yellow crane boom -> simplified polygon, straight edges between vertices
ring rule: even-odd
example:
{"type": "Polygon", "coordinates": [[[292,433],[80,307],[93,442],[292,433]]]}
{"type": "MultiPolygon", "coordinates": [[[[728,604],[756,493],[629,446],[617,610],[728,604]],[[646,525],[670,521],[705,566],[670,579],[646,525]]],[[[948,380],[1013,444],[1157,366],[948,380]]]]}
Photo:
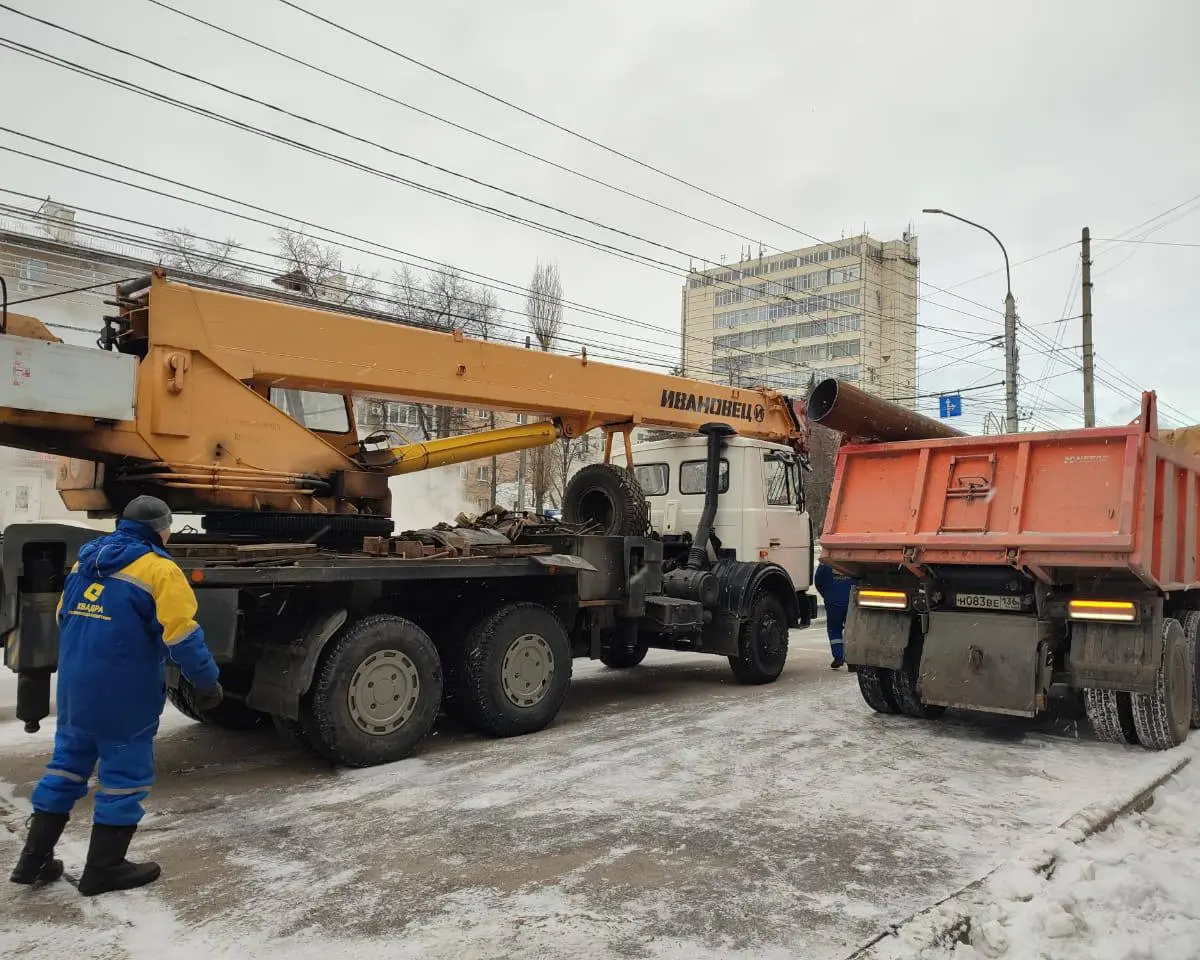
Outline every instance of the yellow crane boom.
{"type": "Polygon", "coordinates": [[[608,438],[641,425],[692,432],[708,422],[726,422],[739,434],[804,448],[807,433],[798,406],[775,390],[728,387],[595,361],[587,356],[556,355],[290,302],[262,299],[171,281],[162,271],[118,290],[119,316],[106,318],[105,351],[93,350],[85,372],[63,373],[83,348],[45,342],[55,338],[30,318],[11,317],[0,346],[28,357],[30,399],[0,391],[0,443],[71,458],[60,472],[60,490],[69,509],[112,512],[137,493],[155,492],[181,511],[202,512],[207,509],[389,514],[387,476],[538,446],[603,428],[608,438]],[[353,400],[362,396],[524,413],[544,420],[507,429],[407,444],[371,444],[355,427],[353,400]],[[87,397],[65,396],[67,382],[98,378],[94,411],[87,397]],[[127,416],[113,416],[124,391],[132,398],[127,416]]]}

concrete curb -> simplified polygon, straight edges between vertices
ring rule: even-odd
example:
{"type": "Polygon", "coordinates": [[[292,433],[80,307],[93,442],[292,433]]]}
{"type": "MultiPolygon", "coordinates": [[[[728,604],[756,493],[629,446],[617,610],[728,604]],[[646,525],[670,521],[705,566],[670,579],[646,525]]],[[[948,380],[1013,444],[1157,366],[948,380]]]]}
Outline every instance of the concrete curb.
{"type": "MultiPolygon", "coordinates": [[[[1100,808],[1086,808],[1068,818],[1054,831],[1069,834],[1065,839],[1078,846],[1128,814],[1142,812],[1149,808],[1157,791],[1192,761],[1192,755],[1182,757],[1167,770],[1117,803],[1100,808]]],[[[926,918],[934,921],[926,946],[933,946],[960,937],[970,930],[969,917],[964,913],[938,923],[934,918],[945,905],[969,892],[979,889],[1000,869],[1013,865],[1015,861],[1005,861],[989,869],[984,875],[958,889],[930,906],[885,929],[847,956],[844,960],[870,960],[879,945],[890,938],[898,936],[902,928],[926,918]]],[[[1052,853],[1030,864],[1033,871],[1047,876],[1052,873],[1058,861],[1058,855],[1052,853]]]]}

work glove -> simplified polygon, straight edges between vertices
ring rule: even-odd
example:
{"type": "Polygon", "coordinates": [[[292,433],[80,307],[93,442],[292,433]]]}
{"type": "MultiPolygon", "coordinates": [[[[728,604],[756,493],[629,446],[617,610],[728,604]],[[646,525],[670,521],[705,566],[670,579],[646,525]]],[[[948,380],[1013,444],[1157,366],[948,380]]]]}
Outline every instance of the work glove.
{"type": "Polygon", "coordinates": [[[199,711],[208,711],[214,709],[219,706],[223,699],[223,689],[219,683],[212,688],[202,691],[197,691],[195,697],[195,704],[199,711]]]}

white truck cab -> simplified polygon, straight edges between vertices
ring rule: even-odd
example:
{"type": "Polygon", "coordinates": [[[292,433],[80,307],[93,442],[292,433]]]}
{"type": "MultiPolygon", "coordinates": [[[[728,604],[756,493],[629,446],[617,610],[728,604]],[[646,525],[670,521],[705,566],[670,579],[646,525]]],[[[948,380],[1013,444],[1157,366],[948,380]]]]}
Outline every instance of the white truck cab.
{"type": "MultiPolygon", "coordinates": [[[[801,466],[795,453],[787,446],[734,436],[728,439],[722,452],[719,497],[714,530],[723,550],[732,550],[739,561],[772,561],[786,570],[798,591],[805,592],[811,585],[814,566],[812,525],[804,503],[801,466]]],[[[703,437],[682,435],[667,439],[641,442],[633,445],[633,471],[650,505],[652,528],[662,536],[680,535],[696,530],[704,504],[707,473],[707,441],[703,437]]],[[[613,451],[612,463],[626,467],[624,452],[613,451]]]]}

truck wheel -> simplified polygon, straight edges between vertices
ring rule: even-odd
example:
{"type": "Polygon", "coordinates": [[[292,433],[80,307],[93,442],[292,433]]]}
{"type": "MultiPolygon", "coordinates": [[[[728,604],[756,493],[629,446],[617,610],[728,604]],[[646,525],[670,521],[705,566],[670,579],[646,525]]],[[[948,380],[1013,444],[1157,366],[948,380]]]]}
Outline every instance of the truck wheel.
{"type": "Polygon", "coordinates": [[[860,691],[865,702],[875,711],[882,714],[896,714],[901,711],[893,696],[890,687],[892,670],[870,666],[858,666],[856,670],[860,691]]]}
{"type": "Polygon", "coordinates": [[[901,714],[917,719],[938,719],[947,711],[944,706],[925,703],[920,697],[917,683],[921,654],[920,641],[910,642],[902,666],[890,672],[888,688],[901,714]]]}
{"type": "Polygon", "coordinates": [[[1193,663],[1191,649],[1179,621],[1169,618],[1164,621],[1162,661],[1156,677],[1155,692],[1151,694],[1133,694],[1132,699],[1134,721],[1139,741],[1144,748],[1163,751],[1179,745],[1188,737],[1193,710],[1193,663]]]}
{"type": "Polygon", "coordinates": [[[1084,692],[1085,711],[1096,739],[1103,742],[1126,745],[1137,743],[1137,733],[1134,723],[1132,700],[1129,693],[1104,689],[1086,688],[1084,692]]]}
{"type": "Polygon", "coordinates": [[[467,636],[453,670],[456,686],[452,699],[456,711],[482,733],[497,737],[509,737],[541,731],[555,719],[566,697],[571,679],[573,659],[570,641],[560,621],[552,612],[535,602],[506,603],[476,625],[467,636]]]}
{"type": "Polygon", "coordinates": [[[397,761],[410,754],[430,730],[438,714],[443,688],[440,658],[429,636],[411,621],[392,615],[374,615],[343,625],[324,651],[307,701],[301,711],[301,727],[315,750],[330,760],[349,766],[360,767],[397,761]]]}
{"type": "Polygon", "coordinates": [[[732,671],[739,682],[750,685],[773,683],[782,672],[788,656],[788,620],[783,605],[777,596],[767,590],[760,590],[754,600],[749,618],[742,624],[739,636],[740,656],[728,658],[732,671]]]}
{"type": "Polygon", "coordinates": [[[268,715],[252,709],[240,701],[232,698],[226,698],[214,709],[202,711],[196,706],[194,686],[185,678],[181,677],[177,689],[168,688],[168,700],[184,715],[201,723],[235,731],[246,731],[256,729],[264,725],[268,719],[268,715]]]}
{"type": "Polygon", "coordinates": [[[1181,621],[1186,636],[1189,644],[1190,657],[1193,668],[1193,700],[1191,720],[1190,725],[1192,729],[1200,729],[1200,659],[1200,644],[1197,639],[1200,635],[1200,611],[1187,611],[1181,621]]]}
{"type": "Polygon", "coordinates": [[[564,492],[562,506],[563,518],[566,522],[587,527],[589,532],[609,536],[644,536],[649,528],[649,505],[637,479],[631,471],[611,464],[598,463],[585,466],[578,470],[568,483],[564,492]]]}
{"type": "Polygon", "coordinates": [[[648,643],[638,640],[631,646],[627,645],[618,639],[602,652],[600,659],[605,666],[614,669],[626,669],[638,666],[644,659],[648,652],[648,643]]]}

